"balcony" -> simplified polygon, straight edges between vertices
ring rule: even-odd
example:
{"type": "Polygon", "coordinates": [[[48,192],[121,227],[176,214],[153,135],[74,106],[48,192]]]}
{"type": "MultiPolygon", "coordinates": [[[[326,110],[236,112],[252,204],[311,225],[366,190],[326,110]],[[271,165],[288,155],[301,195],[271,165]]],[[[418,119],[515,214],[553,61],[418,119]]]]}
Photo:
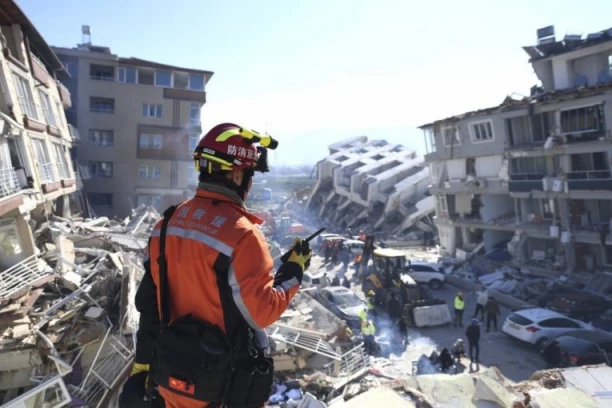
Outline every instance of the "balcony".
{"type": "Polygon", "coordinates": [[[6,169],[0,169],[0,215],[19,207],[23,202],[23,195],[18,194],[21,190],[20,184],[16,172],[13,168],[8,168],[6,169]]]}
{"type": "Polygon", "coordinates": [[[75,127],[70,124],[68,124],[68,126],[69,132],[73,140],[73,143],[77,143],[81,141],[80,134],[78,128],[75,127]]]}
{"type": "Polygon", "coordinates": [[[567,180],[568,190],[572,191],[612,191],[612,178],[610,170],[592,170],[590,171],[580,171],[567,173],[567,180]]]}
{"type": "Polygon", "coordinates": [[[508,182],[508,189],[510,193],[516,192],[517,193],[522,193],[536,191],[543,191],[543,184],[542,180],[545,176],[545,174],[537,173],[524,173],[522,174],[518,174],[510,175],[510,178],[508,182]]]}
{"type": "Polygon", "coordinates": [[[31,60],[32,72],[34,78],[44,85],[47,89],[50,85],[52,78],[47,71],[46,67],[41,60],[36,57],[33,53],[30,53],[31,60]]]}
{"type": "Polygon", "coordinates": [[[60,81],[57,82],[59,93],[60,98],[65,109],[69,109],[72,107],[71,94],[67,87],[62,84],[60,81]]]}
{"type": "Polygon", "coordinates": [[[206,92],[202,91],[198,91],[187,89],[168,88],[164,88],[163,95],[164,99],[171,99],[189,101],[195,102],[206,103],[206,92]]]}
{"type": "Polygon", "coordinates": [[[0,302],[17,298],[27,292],[32,286],[40,286],[54,279],[53,271],[46,263],[41,261],[38,255],[33,255],[1,272],[0,273],[0,280],[3,284],[0,288],[0,302]]]}
{"type": "Polygon", "coordinates": [[[32,101],[26,98],[18,97],[19,103],[23,117],[23,123],[26,128],[39,132],[44,132],[48,129],[46,123],[42,122],[43,115],[42,115],[40,107],[32,101]]]}
{"type": "Polygon", "coordinates": [[[39,164],[40,175],[43,192],[46,194],[57,190],[60,188],[61,184],[60,180],[56,174],[57,163],[46,163],[44,164],[39,164]]]}

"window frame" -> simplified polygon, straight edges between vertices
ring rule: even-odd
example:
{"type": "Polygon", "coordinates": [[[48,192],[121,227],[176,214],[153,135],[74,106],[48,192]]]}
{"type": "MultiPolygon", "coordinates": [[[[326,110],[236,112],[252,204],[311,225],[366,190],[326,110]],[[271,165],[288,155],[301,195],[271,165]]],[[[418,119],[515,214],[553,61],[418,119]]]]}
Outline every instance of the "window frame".
{"type": "Polygon", "coordinates": [[[154,86],[164,88],[173,88],[174,78],[172,70],[170,70],[156,69],[154,75],[154,86]],[[158,85],[158,73],[161,73],[159,72],[168,73],[170,81],[169,85],[158,85]]]}
{"type": "Polygon", "coordinates": [[[114,98],[110,98],[94,96],[90,96],[89,101],[89,110],[91,113],[95,113],[114,114],[115,112],[115,100],[114,98]],[[93,100],[103,100],[112,101],[110,110],[103,110],[99,108],[93,108],[92,105],[93,100]]]}
{"type": "Polygon", "coordinates": [[[108,207],[112,207],[114,203],[114,198],[113,193],[88,192],[87,197],[88,203],[92,206],[97,206],[101,207],[103,206],[108,207]],[[100,197],[101,196],[106,196],[104,197],[109,198],[111,199],[106,201],[110,201],[110,203],[101,204],[97,203],[92,203],[92,196],[100,197]]]}
{"type": "Polygon", "coordinates": [[[140,205],[151,206],[158,209],[161,203],[161,197],[162,196],[158,195],[140,194],[142,195],[137,195],[136,200],[138,208],[140,205]],[[148,199],[152,199],[149,201],[151,202],[149,205],[148,199]],[[140,201],[142,200],[143,202],[140,201]]]}
{"type": "Polygon", "coordinates": [[[189,120],[190,126],[201,126],[201,109],[202,107],[199,102],[191,102],[190,105],[190,118],[189,120]],[[197,113],[198,111],[197,117],[197,121],[194,117],[193,112],[194,112],[196,105],[197,107],[197,113]]]}
{"type": "Polygon", "coordinates": [[[114,163],[111,161],[90,160],[88,163],[89,171],[92,177],[99,178],[113,178],[114,174],[114,163]],[[98,171],[103,168],[103,164],[109,165],[110,171],[105,173],[98,171]],[[93,168],[92,170],[92,165],[95,165],[95,172],[93,168]]]}
{"type": "Polygon", "coordinates": [[[602,119],[601,114],[606,115],[602,111],[602,103],[594,103],[596,104],[581,105],[565,108],[559,110],[559,125],[560,135],[567,135],[587,133],[596,133],[601,130],[600,123],[602,119]],[[563,115],[565,112],[585,110],[591,108],[593,109],[596,116],[597,129],[572,130],[566,131],[563,127],[563,115]]]}
{"type": "Polygon", "coordinates": [[[30,83],[28,79],[19,74],[12,70],[13,78],[13,82],[16,88],[17,92],[18,101],[22,114],[35,121],[40,121],[39,113],[36,104],[30,83]],[[25,108],[23,103],[21,101],[22,98],[25,102],[25,108]]]}
{"type": "Polygon", "coordinates": [[[163,148],[163,135],[159,134],[141,133],[139,135],[139,149],[153,149],[158,150],[163,148]],[[143,140],[146,140],[146,144],[143,144],[143,140]]]}
{"type": "Polygon", "coordinates": [[[110,147],[114,146],[114,132],[113,130],[101,129],[89,129],[88,136],[88,143],[93,146],[110,147]],[[101,140],[104,138],[100,137],[101,136],[106,134],[110,134],[111,138],[110,136],[111,142],[109,143],[96,143],[92,141],[92,134],[96,132],[100,134],[99,139],[101,140]]]}
{"type": "Polygon", "coordinates": [[[441,127],[441,132],[442,140],[444,144],[445,147],[458,146],[462,145],[461,140],[459,134],[459,128],[458,126],[450,125],[446,125],[441,127]],[[454,129],[454,138],[455,142],[451,144],[452,143],[447,143],[446,132],[446,131],[450,129],[454,129]]]}
{"type": "Polygon", "coordinates": [[[117,69],[117,81],[118,83],[127,84],[138,84],[138,71],[135,67],[125,66],[118,66],[117,69]],[[134,71],[134,82],[131,82],[127,81],[128,73],[129,69],[134,71]],[[121,76],[121,72],[123,75],[123,81],[121,77],[121,76]]]}
{"type": "Polygon", "coordinates": [[[5,253],[3,249],[0,249],[0,254],[9,259],[20,256],[24,253],[24,245],[23,240],[20,236],[16,218],[9,218],[7,219],[2,219],[0,222],[0,231],[8,231],[13,233],[19,247],[19,251],[9,255],[9,254],[5,253]]]}
{"type": "Polygon", "coordinates": [[[204,74],[190,73],[188,73],[188,84],[187,88],[188,90],[204,92],[205,90],[206,83],[204,74]],[[202,81],[202,86],[203,87],[199,88],[192,87],[192,76],[194,76],[201,77],[202,81]]]}
{"type": "Polygon", "coordinates": [[[161,180],[161,166],[145,164],[141,164],[139,167],[139,179],[148,180],[161,180]],[[144,170],[144,178],[143,175],[143,168],[144,170]],[[148,176],[151,175],[151,177],[148,176]]]}
{"type": "Polygon", "coordinates": [[[39,97],[41,102],[42,112],[45,117],[47,124],[54,127],[58,129],[61,128],[58,126],[57,119],[55,113],[51,104],[51,97],[40,88],[38,89],[39,97]]]}
{"type": "MultiPolygon", "coordinates": [[[[469,123],[470,136],[472,144],[486,143],[495,141],[495,135],[493,123],[493,119],[487,119],[483,120],[475,121],[469,123]],[[482,139],[476,139],[476,128],[482,125],[487,125],[490,130],[490,138],[482,139]]],[[[479,135],[480,135],[480,130],[478,131],[479,135]]]]}
{"type": "Polygon", "coordinates": [[[141,113],[143,117],[156,118],[162,118],[163,116],[163,105],[161,104],[143,103],[141,113]],[[151,115],[152,110],[151,110],[153,107],[153,115],[151,115]]]}

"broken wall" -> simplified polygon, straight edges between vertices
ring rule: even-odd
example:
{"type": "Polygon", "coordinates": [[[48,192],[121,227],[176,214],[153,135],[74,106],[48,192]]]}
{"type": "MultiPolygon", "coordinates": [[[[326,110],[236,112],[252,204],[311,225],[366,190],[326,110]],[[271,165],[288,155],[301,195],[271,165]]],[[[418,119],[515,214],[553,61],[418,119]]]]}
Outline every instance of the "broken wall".
{"type": "Polygon", "coordinates": [[[483,239],[486,253],[494,248],[494,246],[504,241],[512,239],[514,232],[503,231],[493,230],[485,230],[483,233],[483,239]]]}
{"type": "Polygon", "coordinates": [[[476,177],[481,178],[495,178],[499,177],[499,173],[501,168],[503,159],[501,155],[496,155],[492,156],[484,156],[475,158],[475,163],[476,177]]]}
{"type": "Polygon", "coordinates": [[[514,202],[508,195],[481,195],[480,198],[482,205],[480,212],[481,217],[484,222],[488,222],[502,215],[514,212],[514,202]]]}

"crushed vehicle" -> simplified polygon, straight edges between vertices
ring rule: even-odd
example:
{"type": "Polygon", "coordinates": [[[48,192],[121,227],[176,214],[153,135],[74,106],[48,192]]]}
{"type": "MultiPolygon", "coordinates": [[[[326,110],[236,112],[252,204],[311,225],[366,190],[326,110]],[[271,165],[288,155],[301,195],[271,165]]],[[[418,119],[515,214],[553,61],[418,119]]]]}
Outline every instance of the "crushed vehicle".
{"type": "Polygon", "coordinates": [[[351,329],[359,329],[361,325],[361,318],[358,314],[366,309],[366,305],[353,291],[341,286],[339,287],[328,287],[320,289],[313,293],[316,300],[327,308],[338,317],[345,321],[351,329]]]}
{"type": "Polygon", "coordinates": [[[567,332],[553,340],[546,341],[543,345],[542,352],[543,356],[547,354],[547,348],[554,346],[554,342],[557,342],[560,348],[561,356],[560,367],[575,366],[592,365],[604,363],[608,365],[612,365],[612,335],[601,331],[581,329],[567,332]]]}

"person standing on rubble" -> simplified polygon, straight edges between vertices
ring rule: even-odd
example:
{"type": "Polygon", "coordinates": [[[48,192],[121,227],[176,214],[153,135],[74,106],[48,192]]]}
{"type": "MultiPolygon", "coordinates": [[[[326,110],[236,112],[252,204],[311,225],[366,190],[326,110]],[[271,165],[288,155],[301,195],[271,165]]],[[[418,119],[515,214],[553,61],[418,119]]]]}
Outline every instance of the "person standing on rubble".
{"type": "Polygon", "coordinates": [[[473,318],[470,325],[466,328],[466,337],[468,341],[469,352],[470,356],[471,362],[479,362],[479,351],[480,329],[480,323],[477,319],[473,318]]]}
{"type": "Polygon", "coordinates": [[[375,296],[376,296],[374,291],[370,290],[367,295],[366,301],[368,318],[369,317],[371,319],[375,319],[376,315],[375,296]]]}
{"type": "Polygon", "coordinates": [[[276,274],[272,275],[273,263],[265,238],[257,227],[263,221],[247,211],[244,202],[251,188],[254,171],[267,172],[267,148],[276,148],[277,142],[271,138],[232,124],[221,124],[211,129],[199,142],[193,156],[199,176],[199,183],[194,197],[168,209],[152,231],[144,263],[145,273],[135,298],[136,307],[140,314],[135,361],[130,377],[124,387],[120,406],[135,406],[128,401],[129,394],[140,387],[141,399],[146,384],[155,383],[168,408],[202,408],[214,406],[263,406],[270,393],[274,371],[273,360],[267,356],[268,339],[263,329],[276,321],[285,310],[299,290],[304,272],[310,264],[311,252],[308,243],[297,238],[276,274]]]}
{"type": "Polygon", "coordinates": [[[477,318],[479,311],[481,315],[481,320],[485,321],[484,320],[485,312],[485,306],[487,303],[488,297],[488,293],[486,287],[482,286],[481,290],[477,294],[477,303],[473,317],[473,318],[477,318]]]}
{"type": "Polygon", "coordinates": [[[464,300],[462,291],[459,291],[454,299],[454,306],[455,316],[454,327],[463,327],[462,321],[463,319],[463,315],[465,307],[465,300],[464,300]]]}
{"type": "Polygon", "coordinates": [[[376,329],[374,323],[370,319],[366,320],[362,320],[361,328],[364,344],[366,351],[369,355],[374,355],[376,351],[376,344],[375,339],[376,329]]]}
{"type": "Polygon", "coordinates": [[[341,286],[340,277],[339,279],[338,275],[335,275],[333,279],[332,280],[331,286],[336,287],[341,286]]]}
{"type": "Polygon", "coordinates": [[[351,285],[349,280],[346,275],[343,278],[341,285],[348,289],[350,289],[351,285]]]}
{"type": "Polygon", "coordinates": [[[500,309],[499,304],[494,297],[489,297],[489,298],[485,307],[486,315],[486,320],[487,324],[486,331],[489,332],[490,330],[491,323],[493,323],[495,331],[498,331],[497,324],[497,318],[500,314],[500,309]]]}

